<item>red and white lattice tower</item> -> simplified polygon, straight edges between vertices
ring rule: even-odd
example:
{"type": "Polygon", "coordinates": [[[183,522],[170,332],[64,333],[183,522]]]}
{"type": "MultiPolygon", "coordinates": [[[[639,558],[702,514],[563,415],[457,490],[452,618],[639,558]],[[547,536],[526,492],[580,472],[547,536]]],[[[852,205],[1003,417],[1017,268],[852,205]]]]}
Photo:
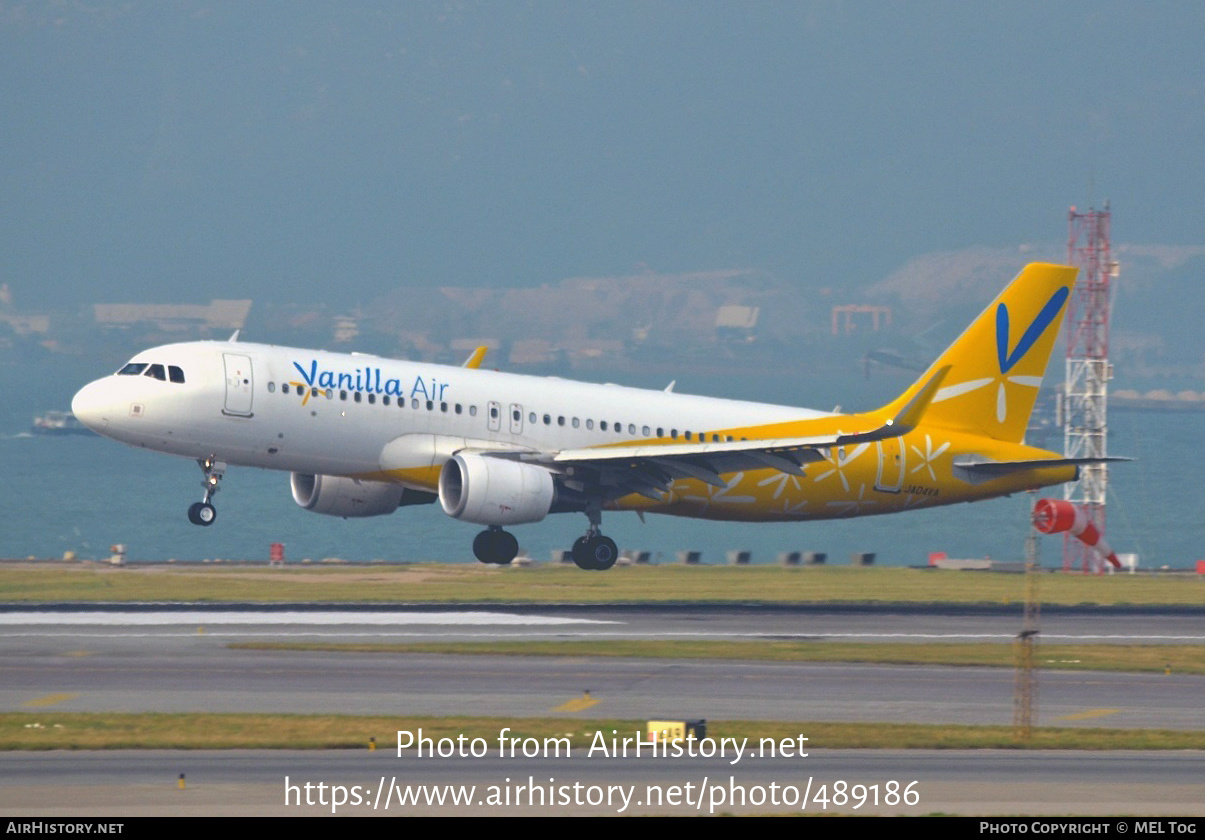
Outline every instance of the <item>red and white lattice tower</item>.
{"type": "MultiPolygon", "coordinates": [[[[1075,291],[1070,300],[1066,325],[1066,376],[1063,405],[1065,455],[1070,458],[1104,458],[1107,453],[1107,383],[1111,376],[1108,354],[1110,313],[1110,281],[1118,276],[1118,265],[1112,258],[1110,240],[1111,213],[1107,201],[1104,210],[1080,213],[1072,206],[1069,212],[1068,262],[1080,268],[1075,291]]],[[[1100,531],[1104,532],[1107,482],[1107,466],[1102,463],[1082,466],[1078,481],[1065,485],[1065,499],[1074,503],[1100,531]]],[[[1099,561],[1082,542],[1067,534],[1064,544],[1063,571],[1080,568],[1087,572],[1098,567],[1099,561]]]]}

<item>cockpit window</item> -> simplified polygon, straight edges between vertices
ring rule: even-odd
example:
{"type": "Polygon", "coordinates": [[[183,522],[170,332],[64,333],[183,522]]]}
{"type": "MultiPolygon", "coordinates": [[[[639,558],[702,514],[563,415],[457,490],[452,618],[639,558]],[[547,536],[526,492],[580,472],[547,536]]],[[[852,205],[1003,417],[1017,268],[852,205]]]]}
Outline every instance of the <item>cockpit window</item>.
{"type": "Polygon", "coordinates": [[[170,365],[169,364],[168,369],[170,381],[174,383],[184,383],[185,381],[184,373],[181,367],[170,365]]]}
{"type": "Polygon", "coordinates": [[[117,373],[120,375],[140,375],[146,368],[148,363],[141,363],[129,362],[117,373]]]}
{"type": "Polygon", "coordinates": [[[144,375],[162,381],[167,381],[166,372],[164,366],[161,364],[151,364],[144,375]]]}

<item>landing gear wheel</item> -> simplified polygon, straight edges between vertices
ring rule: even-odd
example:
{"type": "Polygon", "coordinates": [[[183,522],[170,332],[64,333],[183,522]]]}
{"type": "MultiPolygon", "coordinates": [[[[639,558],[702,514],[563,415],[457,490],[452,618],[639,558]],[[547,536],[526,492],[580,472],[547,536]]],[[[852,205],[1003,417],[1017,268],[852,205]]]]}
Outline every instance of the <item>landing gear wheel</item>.
{"type": "Polygon", "coordinates": [[[587,549],[588,537],[582,536],[576,540],[571,550],[571,556],[575,565],[584,570],[593,570],[594,568],[592,559],[589,554],[587,549]]]}
{"type": "Polygon", "coordinates": [[[203,502],[199,502],[191,505],[188,511],[188,519],[194,524],[204,526],[209,526],[216,520],[216,510],[213,505],[203,502]]]}
{"type": "Polygon", "coordinates": [[[499,565],[507,565],[511,563],[517,555],[519,550],[519,546],[517,540],[511,533],[504,531],[497,531],[495,549],[496,553],[494,562],[499,565]]]}
{"type": "Polygon", "coordinates": [[[479,561],[487,564],[508,565],[518,553],[518,543],[516,538],[510,533],[500,529],[489,529],[479,533],[475,538],[473,544],[473,553],[479,561]]]}
{"type": "Polygon", "coordinates": [[[610,569],[616,562],[618,558],[618,552],[616,543],[612,539],[599,535],[590,540],[595,570],[604,571],[610,569]]]}
{"type": "Polygon", "coordinates": [[[600,534],[596,534],[592,536],[584,536],[575,541],[571,554],[575,564],[583,570],[594,570],[601,571],[609,569],[614,565],[618,557],[618,552],[616,544],[613,540],[600,534]]]}
{"type": "Polygon", "coordinates": [[[197,463],[201,468],[205,477],[203,484],[205,491],[202,502],[195,503],[189,507],[188,514],[189,521],[196,525],[209,526],[216,520],[216,509],[211,503],[211,498],[220,489],[219,484],[227,465],[211,456],[204,459],[198,459],[197,463]]]}

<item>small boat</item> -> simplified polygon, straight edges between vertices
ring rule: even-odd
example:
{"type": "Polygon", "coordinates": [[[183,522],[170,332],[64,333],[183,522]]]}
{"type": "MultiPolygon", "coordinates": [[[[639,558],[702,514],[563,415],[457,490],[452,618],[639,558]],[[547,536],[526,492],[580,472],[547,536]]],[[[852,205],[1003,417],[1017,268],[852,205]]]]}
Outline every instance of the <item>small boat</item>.
{"type": "Polygon", "coordinates": [[[51,435],[92,435],[96,434],[82,424],[71,412],[52,410],[42,415],[35,417],[31,431],[36,434],[51,435]]]}

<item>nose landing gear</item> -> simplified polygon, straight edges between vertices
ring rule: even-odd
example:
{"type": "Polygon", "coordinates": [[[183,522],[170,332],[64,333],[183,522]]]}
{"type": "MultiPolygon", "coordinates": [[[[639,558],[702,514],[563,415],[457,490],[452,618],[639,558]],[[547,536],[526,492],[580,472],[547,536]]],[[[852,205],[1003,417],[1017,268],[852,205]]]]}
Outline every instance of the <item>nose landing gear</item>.
{"type": "Polygon", "coordinates": [[[189,521],[196,525],[209,526],[216,520],[216,509],[211,502],[211,497],[220,489],[219,484],[227,465],[211,456],[204,459],[199,459],[198,463],[204,474],[203,486],[205,490],[203,501],[191,505],[188,510],[189,521]]]}

